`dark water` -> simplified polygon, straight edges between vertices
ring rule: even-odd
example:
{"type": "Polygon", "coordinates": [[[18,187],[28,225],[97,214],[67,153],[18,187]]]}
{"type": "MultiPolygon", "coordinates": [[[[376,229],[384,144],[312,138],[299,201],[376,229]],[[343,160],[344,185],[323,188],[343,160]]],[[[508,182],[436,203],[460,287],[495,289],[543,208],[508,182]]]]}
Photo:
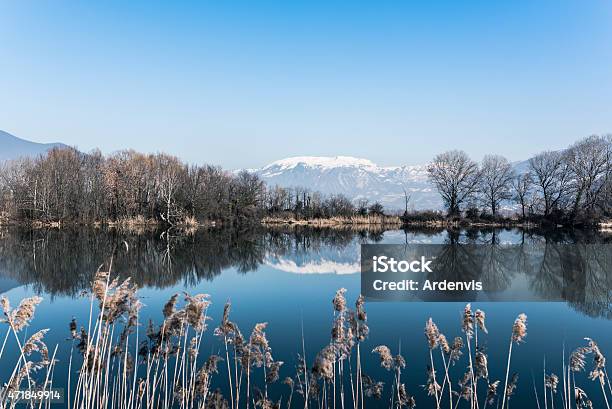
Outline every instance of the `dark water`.
{"type": "MultiPolygon", "coordinates": [[[[559,231],[549,232],[506,230],[475,230],[455,232],[428,230],[373,232],[364,231],[299,229],[285,230],[213,231],[201,230],[189,235],[176,232],[120,233],[116,231],[81,229],[71,231],[0,229],[0,290],[16,305],[21,298],[38,293],[44,299],[28,332],[50,327],[46,339],[51,348],[58,344],[58,363],[55,386],[65,378],[69,350],[68,323],[73,316],[82,324],[88,320],[89,299],[79,295],[89,287],[95,271],[113,257],[113,273],[123,277],[130,276],[141,289],[139,293],[145,306],[140,321],[161,320],[161,308],[172,294],[183,291],[211,294],[213,304],[208,313],[214,318],[204,339],[206,351],[218,352],[222,344],[211,334],[221,316],[224,302],[232,300],[232,318],[247,334],[256,322],[268,322],[267,334],[276,359],[286,362],[281,371],[281,379],[294,374],[295,356],[301,351],[302,327],[305,335],[306,355],[311,363],[317,351],[329,342],[332,317],[331,299],[338,288],[346,288],[350,303],[360,293],[359,250],[363,243],[464,243],[489,245],[520,244],[530,252],[539,254],[538,263],[527,265],[518,257],[495,259],[500,284],[512,288],[517,273],[528,271],[530,279],[520,282],[537,292],[557,286],[555,266],[561,256],[558,244],[588,244],[589,253],[583,254],[587,269],[585,302],[499,302],[474,299],[472,308],[486,310],[489,335],[481,334],[479,340],[488,353],[490,378],[503,380],[511,327],[517,315],[523,312],[528,315],[528,335],[525,343],[513,349],[512,371],[519,374],[518,390],[512,400],[513,407],[535,407],[532,376],[538,381],[538,392],[542,400],[541,376],[544,359],[548,370],[560,375],[564,348],[568,351],[584,344],[584,337],[596,339],[604,353],[612,351],[612,266],[611,238],[592,232],[559,231]]],[[[449,339],[461,335],[460,321],[464,303],[456,302],[371,303],[367,305],[370,336],[363,346],[365,372],[386,383],[388,397],[391,375],[379,368],[377,359],[368,352],[377,345],[386,344],[395,352],[400,348],[407,361],[403,379],[410,393],[416,396],[418,407],[436,407],[420,385],[425,383],[429,355],[423,332],[425,321],[431,316],[449,339]]],[[[596,408],[604,405],[599,386],[578,373],[576,381],[591,396],[596,408]]],[[[17,357],[15,349],[7,345],[0,371],[1,381],[5,382],[17,357]]],[[[461,377],[468,362],[460,361],[450,374],[455,380],[461,377]]],[[[286,387],[279,385],[272,390],[275,397],[288,394],[286,387]]],[[[369,406],[388,406],[386,399],[382,404],[372,401],[369,406]]]]}

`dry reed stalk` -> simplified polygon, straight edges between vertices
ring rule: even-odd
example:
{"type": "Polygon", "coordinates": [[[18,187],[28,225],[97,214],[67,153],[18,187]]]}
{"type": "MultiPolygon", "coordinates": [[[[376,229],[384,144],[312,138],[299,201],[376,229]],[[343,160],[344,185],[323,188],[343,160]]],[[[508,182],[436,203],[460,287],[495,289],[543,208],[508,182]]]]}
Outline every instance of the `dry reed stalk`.
{"type": "Polygon", "coordinates": [[[231,404],[232,409],[238,404],[234,399],[234,395],[232,383],[232,376],[230,366],[229,354],[228,345],[228,336],[231,332],[233,328],[231,327],[229,319],[229,313],[231,308],[231,304],[228,300],[224,307],[223,317],[221,325],[215,330],[215,335],[223,337],[223,340],[225,348],[226,360],[229,386],[230,390],[231,404]]]}
{"type": "Polygon", "coordinates": [[[474,388],[475,383],[474,368],[472,360],[471,344],[471,340],[474,334],[474,318],[471,307],[471,304],[467,304],[464,309],[462,323],[462,330],[465,334],[468,351],[470,380],[471,384],[470,401],[471,409],[475,409],[477,399],[474,388]]]}
{"type": "Polygon", "coordinates": [[[610,380],[608,376],[607,370],[604,366],[604,371],[607,385],[611,395],[612,395],[612,386],[610,382],[610,380]]]}
{"type": "Polygon", "coordinates": [[[565,342],[563,343],[562,352],[562,384],[563,390],[562,397],[563,409],[567,409],[567,397],[566,378],[565,357],[565,342]]]}
{"type": "MultiPolygon", "coordinates": [[[[5,297],[0,298],[0,302],[5,318],[0,321],[8,324],[9,328],[7,334],[13,332],[20,354],[20,360],[23,361],[23,366],[19,363],[15,367],[9,381],[9,385],[22,368],[28,368],[28,362],[25,356],[24,350],[18,335],[19,332],[29,325],[34,316],[36,308],[43,299],[35,295],[34,297],[26,298],[22,300],[17,308],[11,309],[9,300],[5,297]]],[[[32,388],[32,382],[29,369],[25,369],[24,374],[28,381],[28,387],[32,388]]]]}
{"type": "Polygon", "coordinates": [[[483,377],[488,379],[488,375],[487,364],[486,360],[487,358],[479,344],[478,337],[478,331],[479,329],[486,334],[489,334],[485,324],[486,315],[484,311],[477,309],[474,314],[474,320],[476,324],[474,327],[475,339],[475,360],[476,370],[479,370],[478,366],[480,365],[480,371],[485,376],[479,376],[476,374],[474,382],[474,393],[475,407],[479,408],[478,398],[478,394],[477,390],[479,378],[483,377]]]}
{"type": "Polygon", "coordinates": [[[550,393],[551,401],[551,408],[554,409],[554,398],[557,392],[557,388],[559,383],[559,379],[558,376],[553,373],[549,374],[551,375],[545,375],[545,387],[549,389],[550,393]]]}
{"type": "Polygon", "coordinates": [[[500,383],[500,382],[501,381],[497,380],[496,381],[488,383],[487,391],[487,395],[485,399],[485,403],[484,407],[488,406],[492,406],[497,396],[497,390],[500,383]]]}
{"type": "Polygon", "coordinates": [[[453,399],[452,383],[450,379],[449,372],[449,367],[451,363],[450,356],[448,362],[447,362],[444,349],[440,347],[440,354],[442,358],[444,370],[445,372],[442,387],[440,394],[440,404],[443,398],[442,395],[447,384],[448,384],[449,396],[449,408],[452,409],[453,407],[452,403],[453,399]]]}
{"type": "Polygon", "coordinates": [[[543,384],[542,382],[543,388],[544,401],[545,409],[549,408],[548,407],[548,403],[546,387],[546,359],[544,356],[543,369],[543,384]]]}
{"type": "Polygon", "coordinates": [[[434,395],[436,400],[436,407],[440,408],[441,392],[441,386],[437,383],[436,374],[432,350],[439,346],[439,342],[440,332],[437,326],[430,317],[425,325],[425,335],[428,342],[430,361],[431,366],[428,375],[427,389],[429,395],[434,395]]]}
{"type": "MultiPolygon", "coordinates": [[[[58,346],[56,345],[48,366],[47,365],[47,369],[44,382],[40,390],[47,391],[47,385],[49,385],[49,391],[51,391],[52,374],[54,369],[55,363],[57,362],[55,358],[57,353],[58,346]]],[[[40,400],[39,409],[42,409],[42,405],[45,400],[40,400]]],[[[46,403],[50,406],[50,400],[46,403]]]]}
{"type": "Polygon", "coordinates": [[[10,328],[7,328],[6,334],[3,341],[2,346],[0,349],[0,359],[2,358],[5,347],[8,339],[11,332],[10,328]]]}
{"type": "MultiPolygon", "coordinates": [[[[509,386],[512,386],[513,384],[508,384],[508,379],[510,367],[511,358],[512,354],[512,346],[515,342],[517,345],[523,341],[527,334],[527,316],[522,312],[516,319],[513,326],[508,355],[503,398],[502,405],[501,409],[504,409],[506,403],[507,397],[509,390],[509,386]]],[[[510,392],[513,392],[514,388],[511,388],[510,392]]]]}
{"type": "Polygon", "coordinates": [[[570,390],[571,386],[571,381],[570,379],[571,375],[571,371],[568,364],[565,372],[566,376],[567,386],[567,392],[566,390],[567,396],[566,400],[567,404],[567,409],[571,409],[571,394],[570,390]]]}
{"type": "MultiPolygon", "coordinates": [[[[540,404],[539,397],[537,392],[537,388],[534,375],[532,371],[531,376],[532,374],[532,384],[536,401],[537,407],[539,409],[541,409],[540,404]]],[[[486,402],[485,405],[486,407],[486,402]]]]}
{"type": "Polygon", "coordinates": [[[357,409],[359,406],[359,401],[361,401],[362,409],[364,408],[364,395],[362,371],[360,348],[360,344],[366,339],[369,333],[369,328],[367,324],[367,314],[365,310],[365,298],[360,294],[355,303],[356,315],[356,327],[354,330],[357,343],[357,363],[356,374],[357,378],[356,382],[357,386],[357,391],[355,395],[357,400],[355,406],[357,409]]]}

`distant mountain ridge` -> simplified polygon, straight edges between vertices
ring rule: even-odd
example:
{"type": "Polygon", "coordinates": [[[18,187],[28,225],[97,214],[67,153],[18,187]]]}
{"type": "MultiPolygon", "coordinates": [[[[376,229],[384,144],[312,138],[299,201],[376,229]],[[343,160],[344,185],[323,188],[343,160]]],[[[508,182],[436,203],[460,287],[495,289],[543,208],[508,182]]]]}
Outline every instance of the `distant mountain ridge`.
{"type": "Polygon", "coordinates": [[[17,137],[7,132],[0,130],[0,161],[13,160],[22,157],[34,157],[44,153],[55,147],[66,147],[66,145],[59,143],[38,143],[25,140],[17,137]]]}
{"type": "MultiPolygon", "coordinates": [[[[404,190],[410,197],[409,210],[443,210],[443,203],[436,189],[428,179],[427,165],[380,166],[367,159],[344,156],[327,157],[315,156],[298,156],[276,161],[259,169],[252,169],[248,171],[259,175],[269,186],[294,187],[302,187],[325,194],[343,194],[355,202],[361,199],[366,199],[371,203],[377,200],[389,210],[403,210],[405,206],[404,190]]],[[[522,173],[527,169],[528,161],[521,161],[512,164],[516,171],[522,173]]]]}
{"type": "Polygon", "coordinates": [[[343,194],[352,200],[367,199],[371,202],[379,201],[388,209],[403,209],[405,205],[404,189],[410,196],[409,208],[414,209],[438,209],[442,207],[442,203],[438,194],[427,178],[426,165],[382,167],[369,160],[347,156],[326,157],[310,156],[303,156],[284,159],[272,163],[260,169],[249,170],[261,177],[268,185],[272,186],[276,185],[284,187],[303,187],[326,194],[343,194]]]}

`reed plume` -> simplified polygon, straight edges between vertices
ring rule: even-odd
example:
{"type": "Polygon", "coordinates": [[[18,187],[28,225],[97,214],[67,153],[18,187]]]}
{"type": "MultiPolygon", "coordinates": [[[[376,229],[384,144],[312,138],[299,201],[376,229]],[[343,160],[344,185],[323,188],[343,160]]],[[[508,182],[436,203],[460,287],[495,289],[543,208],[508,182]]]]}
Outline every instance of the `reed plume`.
{"type": "Polygon", "coordinates": [[[553,373],[549,374],[551,375],[545,375],[545,386],[550,389],[552,393],[557,393],[557,388],[559,383],[559,379],[558,376],[553,373]]]}
{"type": "Polygon", "coordinates": [[[357,315],[358,320],[363,322],[367,321],[367,316],[364,306],[365,308],[365,299],[362,294],[357,299],[355,304],[357,315]]]}
{"type": "Polygon", "coordinates": [[[474,318],[477,325],[484,333],[488,333],[488,331],[485,324],[485,319],[486,315],[484,311],[477,309],[474,315],[474,318]]]}
{"type": "Polygon", "coordinates": [[[448,355],[451,351],[451,347],[445,335],[441,333],[440,333],[438,337],[438,342],[443,352],[448,355]]]}
{"type": "Polygon", "coordinates": [[[209,392],[212,375],[218,373],[218,362],[223,360],[222,358],[216,355],[210,355],[205,364],[197,373],[196,378],[195,389],[197,393],[201,396],[205,398],[209,392]]]}
{"type": "Polygon", "coordinates": [[[265,393],[263,393],[257,388],[255,388],[255,407],[263,409],[281,409],[281,401],[274,402],[266,397],[265,393]]]}
{"type": "Polygon", "coordinates": [[[589,344],[588,348],[593,355],[593,362],[594,366],[592,371],[590,372],[589,377],[592,380],[599,380],[604,383],[605,375],[604,370],[605,368],[606,358],[601,352],[596,342],[589,338],[585,338],[589,344]]]}
{"type": "Polygon", "coordinates": [[[400,408],[406,407],[408,409],[413,409],[416,407],[416,403],[415,398],[407,393],[406,390],[405,385],[402,383],[398,385],[398,396],[397,407],[400,408]]]}
{"type": "Polygon", "coordinates": [[[497,395],[497,390],[500,383],[500,382],[501,381],[497,380],[496,381],[488,383],[486,400],[485,407],[488,405],[492,407],[494,403],[497,395]]]}
{"type": "Polygon", "coordinates": [[[576,372],[580,372],[584,370],[586,364],[585,355],[591,351],[585,347],[578,347],[571,353],[570,358],[570,367],[571,371],[576,372]]]}
{"type": "Polygon", "coordinates": [[[41,364],[49,364],[49,351],[47,345],[43,342],[43,338],[50,329],[44,329],[39,331],[30,336],[30,338],[23,344],[23,353],[27,356],[31,355],[32,353],[37,352],[40,354],[42,359],[41,364]]]}
{"type": "Polygon", "coordinates": [[[287,408],[290,409],[295,388],[295,384],[294,380],[290,377],[285,377],[284,381],[283,379],[283,384],[287,385],[290,389],[290,394],[288,399],[287,408]]]}
{"type": "Polygon", "coordinates": [[[362,374],[362,381],[364,389],[364,392],[367,397],[377,399],[381,399],[382,397],[384,386],[384,382],[374,380],[369,376],[365,374],[362,374]]]}
{"type": "Polygon", "coordinates": [[[463,354],[462,350],[464,346],[463,339],[460,337],[455,337],[452,345],[450,349],[450,353],[449,357],[453,364],[459,360],[463,354]]]}
{"type": "MultiPolygon", "coordinates": [[[[559,383],[559,379],[558,376],[553,373],[549,374],[551,375],[544,375],[544,380],[545,392],[546,394],[546,389],[550,390],[551,403],[552,409],[554,409],[554,399],[555,395],[557,392],[557,388],[559,383]]],[[[546,398],[545,401],[546,403],[546,398]]]]}
{"type": "Polygon", "coordinates": [[[430,317],[426,323],[425,330],[425,335],[429,345],[430,350],[437,348],[439,344],[439,340],[440,332],[437,326],[430,317]]]}
{"type": "Polygon", "coordinates": [[[428,366],[427,369],[427,382],[425,386],[425,390],[427,391],[429,396],[435,396],[436,398],[437,406],[439,406],[438,395],[442,388],[437,382],[435,378],[435,372],[432,367],[428,366]]]}
{"type": "MultiPolygon", "coordinates": [[[[406,367],[406,359],[400,354],[393,355],[389,347],[383,345],[379,345],[371,351],[379,356],[380,366],[388,371],[394,370],[394,377],[392,385],[392,393],[391,399],[392,405],[395,400],[395,406],[402,407],[406,406],[409,407],[414,404],[414,398],[407,394],[405,386],[401,382],[401,370],[406,367]]],[[[380,386],[382,394],[382,382],[380,386]]]]}
{"type": "Polygon", "coordinates": [[[593,409],[593,405],[591,400],[588,397],[584,390],[580,388],[575,386],[574,391],[576,406],[579,409],[593,409]]]}
{"type": "Polygon", "coordinates": [[[513,326],[512,335],[512,341],[518,344],[523,341],[527,334],[527,316],[523,313],[517,317],[513,326]]]}
{"type": "Polygon", "coordinates": [[[338,289],[332,301],[333,307],[334,305],[334,310],[338,312],[342,312],[346,310],[347,303],[346,299],[344,295],[345,294],[347,290],[344,288],[338,289]]]}
{"type": "Polygon", "coordinates": [[[178,300],[179,294],[180,293],[174,293],[165,304],[162,311],[164,319],[169,317],[176,312],[176,305],[178,300]]]}
{"type": "Polygon", "coordinates": [[[488,360],[487,356],[482,349],[483,348],[478,348],[476,352],[474,361],[475,365],[475,374],[477,378],[488,379],[488,360]]]}
{"type": "Polygon", "coordinates": [[[474,320],[471,307],[471,304],[467,304],[464,309],[462,324],[462,330],[466,335],[466,336],[471,338],[473,334],[474,326],[474,320]]]}
{"type": "Polygon", "coordinates": [[[505,390],[506,397],[508,402],[512,396],[514,396],[518,383],[519,376],[518,373],[513,373],[512,377],[505,390]]]}
{"type": "MultiPolygon", "coordinates": [[[[473,395],[473,388],[471,382],[472,373],[470,368],[468,368],[458,383],[460,387],[460,391],[455,393],[459,396],[458,397],[471,402],[473,395]]],[[[459,400],[457,403],[458,404],[459,400]]]]}
{"type": "Polygon", "coordinates": [[[381,367],[387,370],[392,370],[394,367],[394,359],[392,354],[389,348],[385,345],[381,345],[374,348],[371,352],[378,354],[380,361],[381,367]]]}
{"type": "Polygon", "coordinates": [[[217,388],[210,396],[206,401],[204,408],[207,409],[228,409],[229,405],[228,401],[224,397],[220,389],[217,388]]]}
{"type": "Polygon", "coordinates": [[[185,314],[185,319],[188,324],[199,332],[206,330],[206,322],[209,318],[206,314],[207,309],[211,303],[209,299],[211,297],[207,294],[199,294],[192,296],[186,293],[185,294],[185,298],[186,304],[184,308],[185,314]]]}
{"type": "Polygon", "coordinates": [[[6,297],[2,297],[0,301],[4,314],[6,318],[1,321],[9,324],[12,329],[17,333],[19,332],[29,325],[35,314],[36,306],[42,302],[42,297],[34,296],[22,300],[17,308],[11,310],[10,302],[6,297]]]}

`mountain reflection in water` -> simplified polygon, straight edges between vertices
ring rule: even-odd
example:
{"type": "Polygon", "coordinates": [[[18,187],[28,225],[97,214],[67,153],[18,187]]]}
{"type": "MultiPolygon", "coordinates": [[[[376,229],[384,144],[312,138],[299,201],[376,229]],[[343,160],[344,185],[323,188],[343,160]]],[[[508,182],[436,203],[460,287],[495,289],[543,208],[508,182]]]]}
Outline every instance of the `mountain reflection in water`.
{"type": "Polygon", "coordinates": [[[130,276],[137,285],[143,287],[164,288],[180,284],[186,287],[194,286],[203,280],[212,280],[231,267],[242,273],[256,272],[262,264],[288,273],[307,274],[344,274],[359,273],[360,243],[437,243],[446,245],[443,252],[449,267],[464,277],[479,270],[479,279],[497,290],[509,289],[519,273],[527,277],[530,290],[537,294],[560,293],[573,308],[590,316],[612,318],[612,238],[595,232],[557,230],[553,231],[472,229],[466,230],[414,229],[403,231],[297,228],[236,230],[230,229],[198,230],[189,234],[172,231],[123,232],[118,230],[81,228],[56,230],[32,230],[11,228],[0,230],[0,281],[3,291],[14,285],[29,285],[34,291],[55,296],[75,296],[89,287],[95,272],[113,256],[113,272],[122,277],[130,276]],[[585,292],[578,297],[571,287],[564,288],[564,277],[559,274],[560,267],[576,274],[574,280],[584,284],[580,289],[585,292]],[[484,252],[485,268],[473,269],[471,252],[476,247],[482,257],[484,252]],[[515,244],[509,252],[506,244],[515,244]],[[479,243],[484,246],[465,246],[479,243]]]}

